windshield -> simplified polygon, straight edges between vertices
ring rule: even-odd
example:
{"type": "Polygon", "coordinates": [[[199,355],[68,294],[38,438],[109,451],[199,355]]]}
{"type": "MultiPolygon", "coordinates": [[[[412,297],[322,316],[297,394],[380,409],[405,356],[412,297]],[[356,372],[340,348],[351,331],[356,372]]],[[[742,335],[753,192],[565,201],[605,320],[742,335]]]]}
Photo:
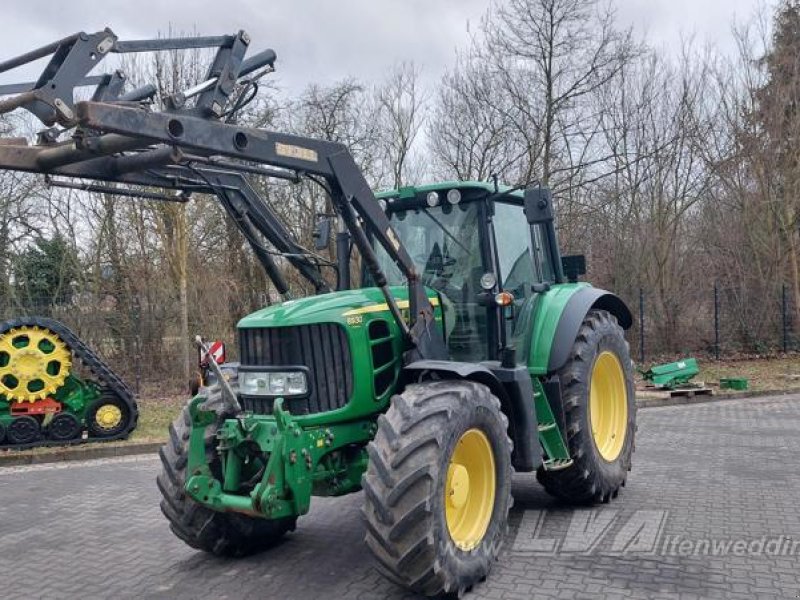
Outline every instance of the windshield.
{"type": "MultiPolygon", "coordinates": [[[[477,222],[478,203],[456,205],[394,212],[389,215],[393,227],[418,269],[426,286],[442,291],[449,287],[462,287],[474,275],[473,270],[478,269],[478,279],[481,273],[480,245],[477,222]]],[[[407,280],[382,247],[376,248],[382,270],[386,275],[390,285],[403,285],[407,280]]]]}
{"type": "MultiPolygon", "coordinates": [[[[481,276],[483,272],[479,228],[480,202],[425,208],[418,208],[390,213],[389,218],[397,234],[418,268],[424,285],[439,292],[444,313],[445,333],[451,356],[454,360],[476,361],[486,359],[486,310],[477,304],[481,276]]],[[[407,282],[399,269],[380,245],[375,246],[380,265],[390,285],[402,285],[407,282]]]]}

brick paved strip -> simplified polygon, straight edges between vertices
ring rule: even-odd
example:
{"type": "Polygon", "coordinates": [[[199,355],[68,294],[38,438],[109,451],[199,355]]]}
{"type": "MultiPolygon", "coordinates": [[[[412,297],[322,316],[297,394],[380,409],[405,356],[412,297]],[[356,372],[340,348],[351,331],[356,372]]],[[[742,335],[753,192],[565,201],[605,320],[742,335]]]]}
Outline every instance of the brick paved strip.
{"type": "MultiPolygon", "coordinates": [[[[748,550],[743,556],[735,548],[775,540],[800,540],[800,479],[795,473],[800,449],[800,395],[657,408],[641,411],[633,471],[618,500],[590,510],[565,506],[546,495],[531,473],[514,477],[514,502],[506,544],[488,579],[475,587],[465,600],[534,600],[554,598],[701,599],[747,600],[769,598],[797,598],[800,593],[800,549],[787,555],[748,550]],[[733,548],[713,555],[702,549],[705,540],[733,548]],[[657,529],[630,529],[645,516],[657,529]],[[618,540],[633,541],[632,553],[619,553],[618,540]],[[634,547],[655,532],[654,548],[634,547]],[[599,528],[601,536],[596,546],[593,535],[599,528]]],[[[160,496],[154,481],[160,465],[155,454],[87,461],[0,468],[0,571],[5,572],[0,599],[138,599],[191,600],[210,598],[269,600],[419,600],[379,575],[363,542],[362,493],[335,498],[314,498],[311,509],[285,541],[264,553],[238,560],[218,558],[194,551],[172,535],[158,507],[160,496]]]]}

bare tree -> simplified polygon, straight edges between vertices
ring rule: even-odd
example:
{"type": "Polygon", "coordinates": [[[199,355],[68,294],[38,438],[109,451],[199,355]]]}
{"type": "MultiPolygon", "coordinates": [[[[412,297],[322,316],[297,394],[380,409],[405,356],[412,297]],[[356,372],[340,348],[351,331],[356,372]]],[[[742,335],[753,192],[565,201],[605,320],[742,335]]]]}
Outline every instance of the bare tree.
{"type": "Polygon", "coordinates": [[[527,149],[515,134],[514,111],[510,96],[503,91],[501,78],[483,64],[482,59],[474,54],[468,54],[460,57],[453,71],[445,75],[440,84],[436,104],[433,110],[428,133],[430,152],[434,158],[437,175],[464,180],[485,180],[495,174],[506,180],[515,182],[524,176],[520,173],[520,163],[525,162],[527,149]]]}
{"type": "Polygon", "coordinates": [[[388,171],[391,188],[396,189],[406,184],[420,174],[421,168],[420,163],[414,164],[414,150],[423,124],[425,104],[428,96],[421,90],[419,82],[420,69],[412,63],[398,63],[390,72],[386,80],[377,86],[375,96],[380,123],[379,136],[383,153],[384,170],[388,171]]]}
{"type": "Polygon", "coordinates": [[[611,83],[623,67],[637,52],[629,32],[617,29],[612,8],[596,0],[511,0],[506,3],[493,5],[483,22],[485,42],[481,47],[481,56],[489,68],[496,70],[502,81],[501,93],[508,94],[513,104],[512,122],[527,148],[528,180],[535,177],[557,189],[560,182],[559,173],[567,174],[597,160],[585,149],[592,137],[587,135],[587,127],[597,128],[597,116],[593,111],[591,96],[611,83]]]}

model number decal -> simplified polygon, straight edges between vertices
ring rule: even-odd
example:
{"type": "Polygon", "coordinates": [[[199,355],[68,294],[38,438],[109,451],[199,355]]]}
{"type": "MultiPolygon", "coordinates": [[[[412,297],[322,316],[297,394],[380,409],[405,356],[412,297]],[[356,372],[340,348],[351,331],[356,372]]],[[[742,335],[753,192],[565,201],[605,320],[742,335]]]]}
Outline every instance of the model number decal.
{"type": "Polygon", "coordinates": [[[347,324],[350,326],[358,326],[362,324],[363,322],[363,316],[361,315],[354,315],[346,317],[347,324]]]}
{"type": "Polygon", "coordinates": [[[275,151],[277,155],[312,162],[318,162],[318,153],[311,149],[298,146],[280,143],[275,143],[275,151]]]}

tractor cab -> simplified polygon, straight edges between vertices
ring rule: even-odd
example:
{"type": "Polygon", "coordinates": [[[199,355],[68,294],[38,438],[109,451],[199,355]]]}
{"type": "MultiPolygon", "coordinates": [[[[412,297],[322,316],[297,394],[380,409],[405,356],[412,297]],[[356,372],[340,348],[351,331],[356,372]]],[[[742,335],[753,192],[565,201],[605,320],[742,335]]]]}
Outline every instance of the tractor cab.
{"type": "MultiPolygon", "coordinates": [[[[444,332],[451,360],[474,362],[497,359],[502,348],[512,343],[520,321],[537,290],[542,291],[557,280],[559,259],[556,241],[546,219],[530,224],[525,212],[525,194],[522,190],[506,189],[495,190],[494,185],[483,182],[449,182],[434,185],[404,188],[376,195],[395,231],[412,258],[425,286],[438,292],[444,315],[444,332]]],[[[399,268],[382,248],[377,247],[376,252],[390,285],[404,285],[406,281],[399,268]]],[[[548,212],[547,217],[552,224],[552,214],[548,212]]],[[[367,277],[364,285],[371,285],[367,277]]]]}

